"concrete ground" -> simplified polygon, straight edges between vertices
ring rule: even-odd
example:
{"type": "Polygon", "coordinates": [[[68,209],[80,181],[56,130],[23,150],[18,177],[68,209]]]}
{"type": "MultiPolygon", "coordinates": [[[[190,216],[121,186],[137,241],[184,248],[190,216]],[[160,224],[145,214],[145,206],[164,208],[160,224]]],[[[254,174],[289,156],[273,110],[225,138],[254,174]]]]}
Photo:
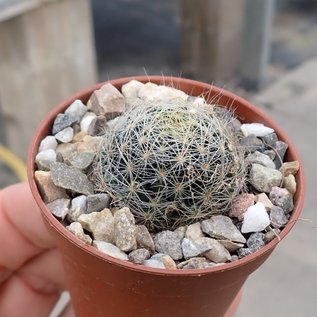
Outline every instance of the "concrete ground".
{"type": "MultiPolygon", "coordinates": [[[[292,231],[278,246],[268,261],[249,278],[244,288],[242,300],[236,317],[254,317],[279,316],[284,317],[315,316],[317,309],[317,212],[315,208],[317,204],[316,186],[317,172],[315,165],[316,148],[315,143],[317,116],[317,58],[316,36],[317,32],[317,10],[295,8],[278,14],[275,20],[273,32],[272,62],[269,73],[271,81],[266,89],[258,94],[246,93],[238,87],[232,87],[238,92],[253,101],[267,112],[283,127],[295,144],[302,158],[307,178],[307,196],[302,216],[292,231]]],[[[92,0],[94,7],[94,15],[96,22],[96,38],[100,75],[100,80],[122,76],[149,73],[158,73],[180,75],[178,50],[179,28],[179,8],[177,1],[161,0],[160,5],[144,0],[114,0],[104,1],[92,0]],[[106,41],[108,34],[114,34],[112,42],[106,41]],[[130,11],[130,15],[124,14],[130,11]]],[[[16,182],[16,177],[0,163],[0,188],[10,183],[16,182]]]]}

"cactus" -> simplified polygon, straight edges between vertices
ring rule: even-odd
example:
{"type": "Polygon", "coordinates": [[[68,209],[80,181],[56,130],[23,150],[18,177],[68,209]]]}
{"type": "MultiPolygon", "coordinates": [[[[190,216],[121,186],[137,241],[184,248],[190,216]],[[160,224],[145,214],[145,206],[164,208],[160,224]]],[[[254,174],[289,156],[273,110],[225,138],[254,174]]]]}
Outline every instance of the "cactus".
{"type": "Polygon", "coordinates": [[[244,151],[239,145],[237,137],[230,128],[232,113],[216,106],[207,105],[203,106],[195,106],[191,101],[174,100],[166,102],[158,101],[145,102],[135,105],[129,109],[121,116],[116,119],[116,123],[112,128],[105,131],[102,144],[98,153],[95,168],[97,179],[97,190],[110,193],[116,205],[129,207],[134,215],[137,222],[145,225],[151,230],[174,229],[179,226],[188,224],[205,219],[213,215],[226,213],[232,201],[244,189],[246,169],[244,163],[244,151]]]}

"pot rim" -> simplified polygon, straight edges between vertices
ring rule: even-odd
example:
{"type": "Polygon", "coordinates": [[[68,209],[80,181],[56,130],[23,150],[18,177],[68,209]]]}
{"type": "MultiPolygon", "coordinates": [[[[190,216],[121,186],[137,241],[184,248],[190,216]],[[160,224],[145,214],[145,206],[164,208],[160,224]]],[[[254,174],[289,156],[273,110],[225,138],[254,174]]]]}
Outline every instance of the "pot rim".
{"type": "Polygon", "coordinates": [[[153,75],[155,76],[138,76],[124,77],[99,83],[76,93],[60,103],[43,119],[36,131],[29,149],[28,155],[27,170],[29,184],[34,198],[48,224],[73,245],[105,262],[130,270],[142,273],[176,277],[177,276],[201,276],[213,273],[214,274],[235,269],[248,263],[255,261],[267,253],[272,251],[276,246],[290,231],[298,219],[304,204],[304,198],[306,190],[305,179],[302,161],[293,143],[286,134],[274,120],[263,111],[248,101],[227,90],[205,83],[194,80],[178,77],[153,75]],[[198,86],[207,92],[212,91],[220,95],[224,95],[232,101],[240,103],[257,114],[266,121],[269,121],[279,138],[286,142],[293,155],[300,163],[300,169],[297,174],[297,182],[302,185],[297,187],[295,207],[286,226],[281,231],[279,235],[279,239],[276,237],[262,248],[255,252],[241,259],[235,261],[210,268],[202,269],[178,270],[153,268],[135,264],[112,257],[83,242],[65,228],[50,212],[42,199],[37,187],[34,176],[35,168],[35,159],[42,136],[42,131],[50,125],[58,113],[63,112],[71,103],[77,99],[81,99],[83,95],[88,95],[108,82],[115,86],[119,86],[133,79],[143,82],[153,82],[158,83],[171,84],[175,87],[180,83],[184,83],[193,86],[198,86]]]}

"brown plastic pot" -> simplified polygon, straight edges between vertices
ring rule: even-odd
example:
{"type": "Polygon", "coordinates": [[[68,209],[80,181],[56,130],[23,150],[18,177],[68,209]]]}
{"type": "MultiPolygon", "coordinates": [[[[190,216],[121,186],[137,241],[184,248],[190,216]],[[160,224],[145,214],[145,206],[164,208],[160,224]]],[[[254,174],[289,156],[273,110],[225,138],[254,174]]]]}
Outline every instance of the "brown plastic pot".
{"type": "MultiPolygon", "coordinates": [[[[30,149],[28,161],[28,176],[31,189],[35,199],[42,212],[45,221],[63,255],[64,266],[66,271],[67,282],[77,317],[89,317],[106,316],[113,317],[134,316],[143,317],[147,316],[156,317],[212,317],[233,316],[239,302],[241,289],[248,276],[258,268],[269,256],[279,242],[277,237],[258,251],[242,259],[225,265],[207,269],[183,270],[163,270],[135,265],[106,255],[83,243],[66,230],[60,222],[53,217],[42,200],[34,179],[35,164],[34,160],[41,140],[50,133],[54,118],[76,99],[86,102],[94,90],[98,89],[102,83],[88,89],[81,91],[60,104],[46,117],[37,131],[30,149]]],[[[274,129],[280,139],[286,142],[289,146],[286,157],[287,161],[300,160],[297,152],[292,142],[279,126],[266,114],[247,101],[229,92],[211,85],[187,79],[157,76],[126,78],[109,81],[118,88],[133,78],[143,82],[163,83],[177,87],[189,94],[196,96],[202,94],[210,99],[216,99],[219,104],[234,108],[237,115],[244,122],[260,122],[274,129]]],[[[279,236],[282,240],[289,232],[299,217],[303,205],[305,189],[303,170],[302,166],[296,177],[298,187],[295,197],[295,208],[288,223],[279,236]]]]}

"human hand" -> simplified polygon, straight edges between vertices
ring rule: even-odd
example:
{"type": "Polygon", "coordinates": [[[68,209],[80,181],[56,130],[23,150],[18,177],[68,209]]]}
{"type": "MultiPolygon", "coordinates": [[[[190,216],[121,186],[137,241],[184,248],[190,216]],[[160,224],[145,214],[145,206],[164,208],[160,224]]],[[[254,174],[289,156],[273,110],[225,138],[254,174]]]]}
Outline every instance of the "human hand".
{"type": "MultiPolygon", "coordinates": [[[[47,317],[54,306],[62,291],[65,290],[65,275],[61,261],[61,255],[56,248],[53,240],[43,222],[40,211],[33,198],[27,183],[21,183],[6,188],[0,191],[0,317],[22,317],[26,316],[37,317],[47,317]]],[[[67,317],[74,316],[73,310],[68,306],[62,316],[67,317]]]]}

